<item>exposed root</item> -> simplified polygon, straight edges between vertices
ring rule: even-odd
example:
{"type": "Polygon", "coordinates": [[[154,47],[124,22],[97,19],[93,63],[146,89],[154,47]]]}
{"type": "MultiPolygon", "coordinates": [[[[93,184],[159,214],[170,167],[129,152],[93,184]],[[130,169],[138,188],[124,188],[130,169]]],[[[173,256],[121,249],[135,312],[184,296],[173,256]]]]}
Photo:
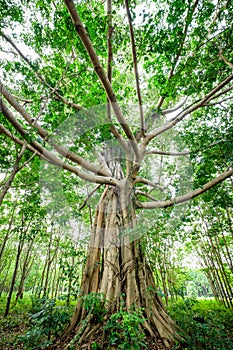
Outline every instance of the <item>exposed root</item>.
{"type": "MultiPolygon", "coordinates": [[[[79,350],[91,350],[94,343],[99,345],[101,350],[105,350],[109,347],[108,338],[106,334],[101,326],[102,325],[93,325],[87,334],[85,331],[86,336],[82,338],[82,342],[80,342],[81,338],[74,341],[74,339],[67,339],[61,343],[58,343],[49,349],[58,350],[68,350],[72,349],[79,350]]],[[[165,346],[164,343],[166,340],[153,337],[148,335],[144,337],[143,342],[147,347],[148,349],[153,350],[169,350],[173,344],[168,345],[170,346],[165,346]]],[[[114,346],[111,346],[111,350],[117,350],[119,349],[118,345],[114,346]]]]}
{"type": "MultiPolygon", "coordinates": [[[[81,287],[81,296],[71,320],[70,324],[62,335],[61,339],[65,341],[74,330],[76,335],[70,340],[70,345],[79,346],[86,342],[90,342],[90,338],[95,334],[100,333],[104,336],[104,324],[111,315],[119,312],[124,304],[124,310],[130,313],[132,310],[142,310],[142,316],[145,321],[140,325],[143,329],[144,334],[154,341],[155,347],[157,341],[163,344],[164,349],[169,347],[175,340],[180,338],[177,333],[175,324],[168,315],[164,307],[161,299],[157,294],[152,271],[147,263],[143,246],[140,240],[129,241],[125,233],[134,229],[135,214],[133,201],[129,194],[131,188],[128,182],[122,180],[122,184],[117,188],[106,187],[101,197],[96,211],[91,238],[91,242],[85,267],[83,273],[81,287]],[[104,296],[103,308],[107,308],[107,313],[104,320],[100,320],[100,315],[93,315],[93,310],[86,310],[83,302],[87,296],[94,293],[104,296]]],[[[101,312],[101,306],[98,312],[101,312]]],[[[65,348],[69,349],[69,345],[65,348]]]]}

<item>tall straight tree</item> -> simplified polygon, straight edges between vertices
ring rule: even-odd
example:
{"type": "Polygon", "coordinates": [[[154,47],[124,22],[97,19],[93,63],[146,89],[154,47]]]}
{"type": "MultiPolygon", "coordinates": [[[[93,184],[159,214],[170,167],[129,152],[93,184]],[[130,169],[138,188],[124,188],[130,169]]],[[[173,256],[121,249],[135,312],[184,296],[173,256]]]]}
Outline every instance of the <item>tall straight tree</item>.
{"type": "MultiPolygon", "coordinates": [[[[11,4],[2,3],[2,65],[3,78],[0,84],[1,98],[1,137],[7,138],[21,147],[26,147],[29,156],[30,152],[36,153],[40,158],[95,185],[88,197],[102,190],[93,220],[88,255],[81,282],[81,295],[96,292],[103,293],[110,313],[116,312],[122,306],[122,298],[126,309],[142,308],[145,319],[143,326],[146,333],[153,337],[162,339],[167,348],[177,336],[173,322],[168,316],[158,295],[151,270],[144,253],[141,234],[151,219],[145,212],[156,209],[172,207],[191,200],[233,175],[229,157],[216,157],[216,164],[206,172],[206,182],[196,180],[192,191],[184,192],[191,186],[181,184],[187,167],[180,159],[190,154],[177,135],[185,120],[190,127],[194,123],[200,123],[208,147],[214,147],[216,140],[212,140],[212,129],[215,123],[221,124],[221,118],[229,118],[233,74],[232,69],[232,2],[226,1],[195,0],[177,1],[110,1],[105,2],[93,1],[41,1],[30,2],[22,0],[11,4]],[[14,22],[18,30],[14,32],[14,22]],[[181,174],[176,173],[179,166],[181,174]],[[161,174],[165,168],[167,174],[161,174]]],[[[88,314],[79,301],[73,316],[64,336],[76,327],[88,314]]],[[[97,328],[88,317],[88,325],[80,336],[82,340],[97,328]]],[[[225,130],[225,138],[229,147],[230,130],[225,130]]],[[[200,161],[202,145],[196,146],[200,161]]]]}

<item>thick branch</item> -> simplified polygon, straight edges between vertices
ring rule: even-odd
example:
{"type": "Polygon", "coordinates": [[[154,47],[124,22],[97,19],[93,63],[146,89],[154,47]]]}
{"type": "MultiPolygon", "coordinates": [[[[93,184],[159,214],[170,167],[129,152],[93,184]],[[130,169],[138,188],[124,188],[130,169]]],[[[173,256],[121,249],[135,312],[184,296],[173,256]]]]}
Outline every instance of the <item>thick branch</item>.
{"type": "Polygon", "coordinates": [[[143,202],[137,202],[137,207],[140,208],[148,209],[161,208],[165,208],[173,206],[176,204],[182,203],[190,200],[200,195],[233,175],[233,169],[229,169],[231,170],[226,171],[214,179],[214,180],[210,181],[200,188],[197,189],[192,192],[189,193],[181,196],[179,196],[173,199],[164,201],[143,202]]]}
{"type": "Polygon", "coordinates": [[[195,154],[210,148],[221,143],[228,142],[232,142],[233,140],[229,140],[225,139],[227,140],[220,140],[213,143],[205,147],[190,151],[178,152],[168,152],[154,149],[145,152],[145,155],[157,154],[161,155],[176,156],[183,156],[191,154],[195,154]]]}
{"type": "Polygon", "coordinates": [[[162,111],[163,116],[164,115],[172,113],[180,109],[186,102],[188,98],[187,95],[182,101],[172,108],[168,109],[162,111]]]}
{"type": "Polygon", "coordinates": [[[196,103],[187,108],[183,111],[179,113],[176,117],[158,128],[154,129],[150,134],[146,136],[143,142],[144,146],[146,145],[155,137],[172,128],[173,127],[182,120],[188,115],[197,109],[204,106],[205,103],[214,95],[232,80],[233,80],[233,74],[230,74],[228,77],[213,89],[199,101],[196,103]]]}
{"type": "Polygon", "coordinates": [[[133,60],[134,69],[134,73],[136,82],[136,87],[138,98],[140,115],[141,133],[144,138],[145,135],[145,127],[143,111],[142,101],[140,88],[139,77],[138,69],[137,58],[136,48],[135,39],[132,21],[131,15],[129,7],[129,1],[127,0],[125,0],[125,3],[128,20],[129,24],[130,32],[131,43],[133,60]]]}
{"type": "MultiPolygon", "coordinates": [[[[190,7],[189,7],[186,18],[185,23],[184,31],[183,34],[183,38],[182,38],[179,50],[176,56],[172,67],[169,73],[168,80],[169,81],[173,76],[175,70],[179,61],[182,50],[184,46],[185,41],[187,36],[189,26],[191,22],[192,17],[198,4],[199,0],[195,0],[195,1],[191,10],[191,13],[190,11],[190,7]]],[[[161,96],[158,102],[156,107],[159,109],[160,109],[163,103],[165,98],[161,96]]],[[[191,6],[191,2],[190,1],[189,6],[191,6]]]]}
{"type": "Polygon", "coordinates": [[[133,183],[133,184],[142,183],[149,186],[153,188],[159,189],[160,191],[164,191],[164,187],[160,186],[159,183],[156,183],[145,178],[138,176],[137,176],[134,182],[133,183]]]}
{"type": "Polygon", "coordinates": [[[97,164],[93,164],[87,161],[86,160],[61,146],[59,146],[54,142],[53,138],[49,139],[49,133],[43,128],[29,115],[25,108],[21,106],[10,92],[6,89],[1,81],[0,82],[0,92],[6,99],[15,110],[19,112],[29,125],[33,126],[38,132],[38,133],[43,139],[47,139],[47,140],[57,151],[59,153],[66,158],[80,165],[85,169],[89,171],[94,172],[95,174],[99,173],[101,175],[106,176],[110,176],[109,172],[103,171],[103,169],[101,170],[97,164]]]}
{"type": "Polygon", "coordinates": [[[170,152],[162,151],[154,149],[154,150],[147,151],[145,154],[147,155],[154,154],[164,155],[173,156],[181,156],[188,155],[192,152],[188,151],[180,152],[170,152]]]}
{"type": "MultiPolygon", "coordinates": [[[[110,83],[111,83],[112,79],[112,70],[113,58],[112,37],[113,32],[112,15],[112,0],[107,0],[107,11],[108,23],[107,44],[108,53],[107,66],[107,76],[110,83]]],[[[117,129],[114,124],[112,124],[110,129],[115,138],[120,142],[124,149],[127,155],[128,152],[128,148],[127,144],[117,129]]],[[[107,98],[108,103],[107,104],[107,114],[108,118],[112,123],[111,110],[111,105],[109,102],[109,98],[107,98]]]]}
{"type": "Polygon", "coordinates": [[[106,92],[108,98],[111,103],[112,107],[117,119],[125,133],[131,144],[133,149],[136,156],[138,162],[140,158],[138,148],[136,141],[130,128],[123,115],[119,105],[116,98],[115,93],[109,80],[95,51],[91,41],[87,32],[85,29],[83,24],[80,19],[74,4],[73,0],[64,0],[65,3],[73,21],[76,30],[91,60],[93,66],[106,92]]]}
{"type": "MultiPolygon", "coordinates": [[[[118,181],[111,177],[106,177],[89,174],[82,171],[71,165],[66,163],[45,148],[38,142],[31,140],[33,141],[28,142],[38,153],[44,157],[50,162],[58,167],[63,168],[75,174],[79,177],[87,181],[96,183],[116,185],[117,182],[118,181]]],[[[1,109],[3,114],[26,141],[28,139],[28,135],[21,125],[16,119],[11,112],[7,107],[4,102],[1,102],[1,109]]]]}
{"type": "Polygon", "coordinates": [[[82,108],[82,106],[80,106],[72,102],[68,101],[62,96],[59,94],[57,90],[56,90],[48,84],[43,76],[37,71],[35,69],[29,59],[24,55],[10,38],[5,34],[1,31],[0,34],[7,42],[9,42],[12,47],[17,51],[20,56],[27,64],[39,79],[46,87],[48,87],[51,92],[61,101],[65,104],[77,110],[81,110],[82,108]]]}
{"type": "Polygon", "coordinates": [[[17,173],[20,169],[19,165],[20,161],[24,154],[26,149],[26,144],[24,143],[20,152],[20,153],[17,158],[14,164],[13,169],[7,181],[6,182],[0,195],[0,207],[6,194],[9,189],[10,188],[13,181],[17,173]]]}

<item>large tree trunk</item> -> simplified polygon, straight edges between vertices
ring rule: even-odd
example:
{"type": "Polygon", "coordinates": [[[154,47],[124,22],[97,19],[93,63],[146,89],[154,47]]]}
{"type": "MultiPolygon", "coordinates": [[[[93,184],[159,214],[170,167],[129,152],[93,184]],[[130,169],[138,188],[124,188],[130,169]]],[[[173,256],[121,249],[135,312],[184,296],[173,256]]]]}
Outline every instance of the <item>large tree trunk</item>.
{"type": "MultiPolygon", "coordinates": [[[[120,300],[124,300],[125,309],[129,311],[133,307],[143,309],[145,319],[144,328],[147,334],[158,339],[163,339],[164,344],[168,347],[174,340],[177,336],[174,323],[169,317],[166,312],[160,298],[156,293],[156,288],[152,272],[146,260],[140,240],[134,238],[134,233],[136,218],[134,206],[132,186],[128,180],[121,180],[119,188],[107,186],[104,191],[97,206],[88,257],[82,278],[81,291],[83,295],[93,292],[103,293],[110,313],[118,311],[120,307],[120,300]]],[[[65,336],[79,324],[87,316],[87,312],[84,308],[81,301],[79,301],[70,323],[63,335],[65,336]]],[[[88,337],[92,331],[91,327],[86,327],[84,336],[88,337]]]]}

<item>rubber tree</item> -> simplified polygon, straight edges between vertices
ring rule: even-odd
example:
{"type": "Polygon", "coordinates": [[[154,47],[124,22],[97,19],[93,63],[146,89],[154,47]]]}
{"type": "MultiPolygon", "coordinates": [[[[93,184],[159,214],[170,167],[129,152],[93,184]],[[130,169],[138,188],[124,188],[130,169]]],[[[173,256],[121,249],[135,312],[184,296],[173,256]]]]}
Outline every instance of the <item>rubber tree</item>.
{"type": "MultiPolygon", "coordinates": [[[[173,207],[191,200],[233,175],[233,170],[229,162],[224,169],[218,168],[206,174],[207,183],[186,192],[179,192],[176,178],[172,175],[172,184],[163,184],[160,168],[157,182],[151,176],[157,165],[154,159],[160,155],[175,159],[188,156],[189,152],[184,145],[171,150],[172,139],[166,136],[172,130],[176,130],[186,120],[195,123],[195,115],[202,115],[202,125],[205,130],[211,130],[212,109],[218,118],[222,118],[228,113],[225,109],[230,103],[233,77],[231,59],[232,55],[231,46],[232,5],[228,2],[195,1],[180,2],[154,1],[150,6],[146,0],[139,5],[125,0],[124,5],[107,0],[107,5],[94,2],[81,2],[76,4],[71,0],[53,2],[40,1],[30,4],[20,0],[18,5],[3,4],[1,34],[9,60],[3,62],[4,80],[0,82],[1,100],[1,134],[45,161],[76,176],[82,180],[96,185],[87,197],[85,203],[94,194],[101,192],[93,219],[88,255],[81,282],[81,295],[98,292],[104,294],[109,313],[118,311],[123,297],[126,310],[142,308],[145,319],[143,326],[146,333],[155,338],[161,338],[167,348],[177,336],[173,322],[168,316],[156,291],[153,275],[144,253],[142,233],[150,219],[142,220],[147,211],[173,207]],[[16,40],[4,29],[12,27],[12,22],[24,26],[16,40]],[[61,129],[66,126],[66,117],[74,115],[73,124],[64,137],[61,129]],[[33,57],[20,47],[22,42],[37,54],[33,57]],[[106,108],[85,108],[106,102],[106,108]],[[26,25],[25,7],[29,11],[31,20],[26,25]],[[104,122],[99,127],[98,120],[105,110],[104,122]],[[126,108],[125,101],[136,107],[126,108]],[[99,146],[93,150],[92,142],[99,146]],[[150,107],[146,109],[143,104],[148,103],[150,107]],[[88,120],[91,126],[88,131],[88,120]],[[82,132],[77,132],[81,126],[82,132]]],[[[64,336],[68,335],[88,315],[80,300],[64,336]]],[[[101,325],[94,326],[89,317],[81,339],[88,336],[101,325]]],[[[209,148],[213,146],[210,136],[209,148]]]]}

